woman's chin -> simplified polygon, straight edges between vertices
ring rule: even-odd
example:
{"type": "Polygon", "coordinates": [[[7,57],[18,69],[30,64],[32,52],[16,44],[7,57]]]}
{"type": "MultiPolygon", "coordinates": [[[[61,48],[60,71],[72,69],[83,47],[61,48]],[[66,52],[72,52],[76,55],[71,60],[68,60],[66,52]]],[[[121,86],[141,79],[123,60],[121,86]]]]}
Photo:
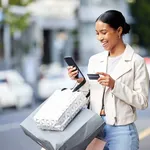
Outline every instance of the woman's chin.
{"type": "Polygon", "coordinates": [[[105,47],[104,46],[104,50],[109,51],[110,51],[109,48],[105,47]]]}

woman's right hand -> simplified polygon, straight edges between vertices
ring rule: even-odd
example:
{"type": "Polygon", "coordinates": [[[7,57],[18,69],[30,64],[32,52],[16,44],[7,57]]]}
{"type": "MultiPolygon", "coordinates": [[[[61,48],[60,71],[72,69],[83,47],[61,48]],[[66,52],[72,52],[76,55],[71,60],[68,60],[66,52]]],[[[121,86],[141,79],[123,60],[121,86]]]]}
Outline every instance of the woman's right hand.
{"type": "Polygon", "coordinates": [[[78,69],[77,71],[76,67],[70,66],[67,67],[68,71],[68,75],[72,80],[76,80],[79,84],[80,83],[83,81],[83,78],[76,78],[76,77],[78,74],[78,69]]]}

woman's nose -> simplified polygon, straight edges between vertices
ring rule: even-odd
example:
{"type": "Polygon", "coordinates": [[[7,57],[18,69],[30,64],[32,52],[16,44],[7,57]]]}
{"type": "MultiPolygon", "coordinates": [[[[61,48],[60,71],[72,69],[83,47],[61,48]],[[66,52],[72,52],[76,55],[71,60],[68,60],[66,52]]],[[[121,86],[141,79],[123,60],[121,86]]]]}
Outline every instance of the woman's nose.
{"type": "Polygon", "coordinates": [[[102,36],[98,36],[98,40],[101,41],[105,38],[102,36]]]}

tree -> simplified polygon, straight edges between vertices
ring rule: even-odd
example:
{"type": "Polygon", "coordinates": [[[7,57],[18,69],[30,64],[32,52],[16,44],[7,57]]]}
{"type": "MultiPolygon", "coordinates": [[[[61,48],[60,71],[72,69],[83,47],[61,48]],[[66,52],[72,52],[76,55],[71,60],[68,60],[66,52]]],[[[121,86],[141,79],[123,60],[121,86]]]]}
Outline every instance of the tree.
{"type": "MultiPolygon", "coordinates": [[[[16,14],[10,11],[10,7],[13,5],[24,6],[28,5],[32,0],[9,0],[9,3],[7,7],[5,8],[3,8],[4,18],[0,23],[2,24],[2,25],[6,23],[10,25],[10,30],[12,35],[15,31],[19,31],[18,30],[22,32],[23,31],[28,27],[28,19],[30,15],[29,13],[26,13],[23,15],[16,14]]],[[[0,4],[0,7],[2,7],[2,1],[0,4]]]]}
{"type": "MultiPolygon", "coordinates": [[[[29,4],[29,3],[33,1],[34,0],[9,0],[9,5],[14,5],[25,6],[29,4]]],[[[0,7],[2,7],[2,0],[0,2],[0,7]]]]}
{"type": "MultiPolygon", "coordinates": [[[[14,56],[19,53],[20,55],[21,56],[21,50],[23,54],[24,53],[27,53],[29,50],[29,48],[25,48],[30,46],[26,44],[24,44],[24,41],[20,38],[24,32],[29,26],[29,18],[30,14],[27,12],[26,12],[23,14],[16,13],[16,11],[12,11],[12,8],[15,8],[19,6],[23,6],[23,7],[27,5],[32,1],[30,0],[1,0],[0,2],[0,6],[1,10],[2,18],[0,21],[0,40],[1,38],[0,48],[1,54],[0,52],[0,57],[4,58],[6,68],[10,68],[10,64],[12,64],[11,57],[14,56]],[[13,38],[17,35],[19,38],[17,39],[13,38]]],[[[17,57],[19,58],[15,59],[17,60],[21,59],[21,57],[17,57]]]]}
{"type": "Polygon", "coordinates": [[[133,38],[133,43],[140,45],[144,47],[150,52],[150,40],[149,42],[150,36],[150,31],[149,27],[150,23],[150,1],[148,0],[138,0],[134,1],[134,2],[130,4],[131,12],[131,13],[134,18],[134,22],[132,26],[133,38]]]}

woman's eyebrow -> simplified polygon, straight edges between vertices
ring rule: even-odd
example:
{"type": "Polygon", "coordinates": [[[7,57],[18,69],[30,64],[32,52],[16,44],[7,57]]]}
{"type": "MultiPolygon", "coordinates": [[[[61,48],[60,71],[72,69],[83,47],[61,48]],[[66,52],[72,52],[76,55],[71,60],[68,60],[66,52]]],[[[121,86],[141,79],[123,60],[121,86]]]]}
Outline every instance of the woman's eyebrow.
{"type": "Polygon", "coordinates": [[[101,29],[100,32],[104,31],[108,31],[105,29],[101,29]]]}
{"type": "Polygon", "coordinates": [[[102,30],[97,31],[99,30],[94,30],[97,32],[107,31],[107,29],[100,29],[102,30]]]}

